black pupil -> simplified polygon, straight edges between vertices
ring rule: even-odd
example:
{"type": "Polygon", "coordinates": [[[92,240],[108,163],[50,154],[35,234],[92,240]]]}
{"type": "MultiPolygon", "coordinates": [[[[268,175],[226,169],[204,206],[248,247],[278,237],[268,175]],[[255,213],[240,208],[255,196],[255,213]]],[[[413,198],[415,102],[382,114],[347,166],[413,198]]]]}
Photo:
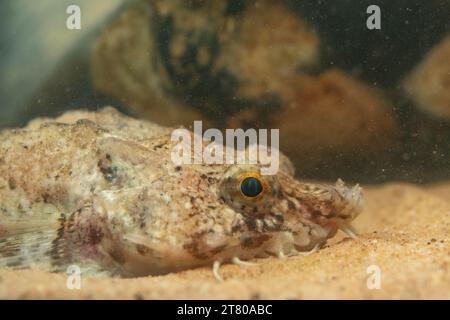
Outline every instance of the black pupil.
{"type": "Polygon", "coordinates": [[[257,179],[253,177],[246,177],[241,183],[241,190],[244,195],[248,197],[255,197],[262,192],[262,187],[261,182],[257,179]]]}

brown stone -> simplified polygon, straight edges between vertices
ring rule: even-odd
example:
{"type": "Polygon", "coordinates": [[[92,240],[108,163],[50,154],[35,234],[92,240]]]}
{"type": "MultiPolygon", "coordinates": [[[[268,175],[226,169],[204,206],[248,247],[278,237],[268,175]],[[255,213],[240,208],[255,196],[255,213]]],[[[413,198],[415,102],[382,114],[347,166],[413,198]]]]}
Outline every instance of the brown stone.
{"type": "Polygon", "coordinates": [[[404,90],[413,100],[419,108],[428,113],[446,120],[450,120],[450,36],[447,36],[428,53],[423,60],[408,76],[404,82],[404,90]]]}

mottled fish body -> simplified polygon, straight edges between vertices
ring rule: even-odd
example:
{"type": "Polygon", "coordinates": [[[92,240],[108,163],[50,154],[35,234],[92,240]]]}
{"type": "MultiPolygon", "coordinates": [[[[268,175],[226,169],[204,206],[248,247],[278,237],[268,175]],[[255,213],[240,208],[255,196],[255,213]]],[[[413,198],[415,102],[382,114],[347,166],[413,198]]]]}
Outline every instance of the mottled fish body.
{"type": "Polygon", "coordinates": [[[69,112],[56,119],[37,119],[23,129],[5,130],[0,135],[0,266],[24,268],[34,266],[47,270],[60,271],[74,263],[94,274],[104,273],[109,275],[132,276],[167,273],[205,265],[213,265],[217,268],[220,263],[234,262],[238,263],[258,257],[295,255],[317,249],[340,229],[353,236],[349,223],[360,213],[362,205],[361,189],[357,186],[348,189],[341,180],[334,185],[303,183],[295,179],[292,164],[281,154],[280,171],[274,176],[262,176],[259,165],[218,164],[177,165],[172,162],[170,154],[176,142],[171,140],[172,129],[127,117],[109,107],[96,112],[69,112]]]}

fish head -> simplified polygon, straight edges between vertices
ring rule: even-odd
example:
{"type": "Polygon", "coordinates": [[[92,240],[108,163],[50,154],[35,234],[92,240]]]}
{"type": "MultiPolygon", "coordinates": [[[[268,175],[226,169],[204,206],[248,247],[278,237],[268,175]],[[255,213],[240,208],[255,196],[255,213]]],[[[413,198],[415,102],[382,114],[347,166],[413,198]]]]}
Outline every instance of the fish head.
{"type": "Polygon", "coordinates": [[[280,256],[288,255],[310,250],[317,246],[322,244],[329,238],[335,235],[338,229],[348,227],[350,222],[358,216],[362,210],[363,204],[362,189],[357,185],[350,188],[345,185],[342,180],[338,180],[335,185],[301,182],[295,178],[292,171],[282,169],[275,175],[262,175],[260,166],[252,165],[235,165],[228,168],[223,176],[220,188],[221,195],[227,205],[244,218],[246,222],[245,236],[241,244],[244,248],[246,243],[252,245],[256,238],[256,244],[260,244],[259,238],[264,240],[252,254],[264,256],[265,253],[280,256]]]}

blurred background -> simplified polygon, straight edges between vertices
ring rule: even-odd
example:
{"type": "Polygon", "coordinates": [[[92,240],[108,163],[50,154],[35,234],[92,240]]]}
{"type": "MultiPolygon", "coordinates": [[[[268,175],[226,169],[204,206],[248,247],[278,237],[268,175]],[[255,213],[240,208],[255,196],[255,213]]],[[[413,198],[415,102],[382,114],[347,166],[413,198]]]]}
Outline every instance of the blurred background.
{"type": "Polygon", "coordinates": [[[213,128],[279,128],[281,148],[295,163],[299,177],[320,180],[344,180],[372,183],[402,180],[418,184],[450,179],[450,0],[361,1],[353,0],[329,1],[222,0],[214,1],[190,0],[40,0],[2,0],[0,8],[0,129],[21,126],[36,116],[56,116],[69,109],[82,108],[95,110],[105,105],[113,105],[124,113],[166,125],[192,125],[194,120],[202,120],[213,128]],[[81,7],[81,30],[66,29],[67,8],[70,4],[81,7]],[[367,30],[367,6],[377,4],[381,10],[381,30],[367,30]]]}

